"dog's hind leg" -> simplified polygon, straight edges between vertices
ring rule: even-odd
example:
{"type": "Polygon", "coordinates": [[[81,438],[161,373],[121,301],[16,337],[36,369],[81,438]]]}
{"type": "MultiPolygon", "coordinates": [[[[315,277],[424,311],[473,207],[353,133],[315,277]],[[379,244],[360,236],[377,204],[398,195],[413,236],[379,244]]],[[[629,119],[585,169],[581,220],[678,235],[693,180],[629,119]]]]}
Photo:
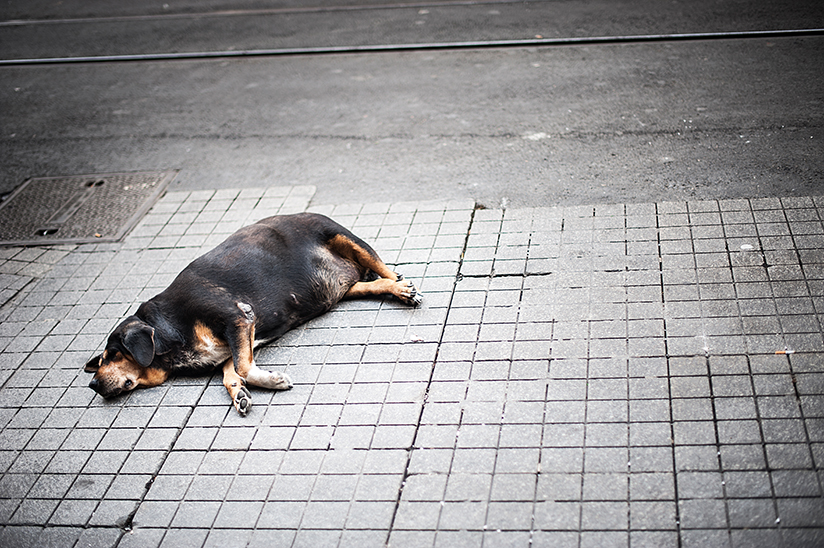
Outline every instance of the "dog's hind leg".
{"type": "Polygon", "coordinates": [[[397,281],[384,278],[380,278],[376,280],[368,282],[356,282],[344,296],[345,299],[369,296],[391,294],[406,304],[412,306],[417,306],[422,302],[422,298],[413,284],[402,279],[397,281]]]}
{"type": "Polygon", "coordinates": [[[332,251],[368,270],[373,272],[379,276],[378,280],[356,282],[344,296],[344,298],[355,298],[374,295],[393,295],[405,304],[412,306],[421,305],[422,297],[412,282],[405,280],[403,276],[391,270],[367,244],[352,239],[342,234],[338,234],[331,239],[328,244],[332,251]]]}

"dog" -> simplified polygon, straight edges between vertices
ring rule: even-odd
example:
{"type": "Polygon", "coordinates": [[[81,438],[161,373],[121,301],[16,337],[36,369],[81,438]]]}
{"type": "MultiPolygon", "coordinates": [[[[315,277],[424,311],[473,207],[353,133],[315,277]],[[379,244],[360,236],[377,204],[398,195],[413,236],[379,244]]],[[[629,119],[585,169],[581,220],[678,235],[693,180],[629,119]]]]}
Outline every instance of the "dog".
{"type": "Polygon", "coordinates": [[[423,299],[414,285],[389,268],[369,245],[330,218],[319,214],[301,213],[267,218],[239,230],[214,249],[191,262],[165,290],[141,305],[134,314],[124,319],[109,336],[104,351],[85,364],[85,371],[95,373],[88,386],[104,398],[112,398],[140,387],[157,387],[170,376],[179,374],[194,375],[210,373],[222,365],[224,385],[238,413],[244,417],[251,409],[252,399],[246,384],[280,391],[291,388],[293,384],[287,374],[262,370],[255,364],[254,347],[273,341],[291,329],[326,312],[342,299],[389,295],[410,306],[419,306],[423,299]]]}

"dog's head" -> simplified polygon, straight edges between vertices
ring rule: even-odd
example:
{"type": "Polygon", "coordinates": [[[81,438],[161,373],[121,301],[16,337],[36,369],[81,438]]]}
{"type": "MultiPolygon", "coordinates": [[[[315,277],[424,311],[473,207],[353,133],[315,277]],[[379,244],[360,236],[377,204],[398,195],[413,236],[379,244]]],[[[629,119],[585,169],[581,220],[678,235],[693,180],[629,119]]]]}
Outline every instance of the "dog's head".
{"type": "Polygon", "coordinates": [[[85,371],[96,373],[88,386],[105,398],[110,398],[132,390],[137,387],[146,379],[147,371],[155,356],[154,328],[144,322],[135,316],[131,316],[123,321],[109,336],[105,351],[100,355],[90,360],[85,367],[85,371]]]}

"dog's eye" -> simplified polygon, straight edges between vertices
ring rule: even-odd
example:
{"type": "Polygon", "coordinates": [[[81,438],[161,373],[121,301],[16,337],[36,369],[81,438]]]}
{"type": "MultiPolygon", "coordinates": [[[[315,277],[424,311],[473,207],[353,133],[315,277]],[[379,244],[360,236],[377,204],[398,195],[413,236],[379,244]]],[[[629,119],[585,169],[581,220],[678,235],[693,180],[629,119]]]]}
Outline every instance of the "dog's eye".
{"type": "Polygon", "coordinates": [[[127,379],[124,384],[124,387],[128,388],[129,387],[132,385],[132,381],[128,379],[127,379]]]}

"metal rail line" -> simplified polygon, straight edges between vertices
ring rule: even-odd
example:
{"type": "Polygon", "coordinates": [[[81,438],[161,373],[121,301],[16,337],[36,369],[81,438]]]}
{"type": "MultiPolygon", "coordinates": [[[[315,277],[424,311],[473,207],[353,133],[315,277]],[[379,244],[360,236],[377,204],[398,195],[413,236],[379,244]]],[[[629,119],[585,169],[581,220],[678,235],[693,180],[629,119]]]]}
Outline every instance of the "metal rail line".
{"type": "Polygon", "coordinates": [[[84,63],[110,63],[207,59],[318,55],[418,51],[478,49],[597,45],[713,40],[782,38],[824,36],[824,28],[804,29],[668,34],[587,37],[547,38],[419,43],[305,47],[164,53],[37,58],[0,60],[0,67],[84,63]]]}

